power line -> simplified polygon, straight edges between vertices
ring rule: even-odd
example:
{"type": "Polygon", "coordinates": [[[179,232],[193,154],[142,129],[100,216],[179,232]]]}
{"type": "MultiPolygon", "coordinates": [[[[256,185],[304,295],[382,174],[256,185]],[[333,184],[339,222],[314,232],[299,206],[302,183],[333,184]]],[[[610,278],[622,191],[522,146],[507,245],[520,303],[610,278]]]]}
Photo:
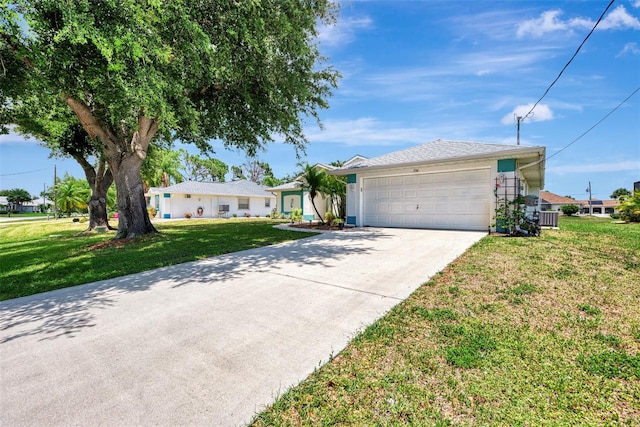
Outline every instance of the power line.
{"type": "Polygon", "coordinates": [[[546,160],[548,160],[563,151],[583,137],[605,120],[613,113],[625,103],[638,92],[640,91],[640,87],[638,87],[626,98],[621,102],[613,109],[603,117],[586,131],[579,136],[564,147],[552,155],[547,157],[546,160]]]}
{"type": "Polygon", "coordinates": [[[48,168],[45,168],[41,169],[35,170],[20,172],[14,173],[0,174],[0,176],[9,176],[20,175],[38,172],[50,169],[48,168]]]}
{"type": "Polygon", "coordinates": [[[559,79],[563,73],[566,69],[571,63],[577,55],[583,46],[594,31],[605,15],[614,2],[616,0],[611,0],[610,2],[597,21],[591,30],[579,46],[573,55],[563,68],[555,79],[546,90],[542,96],[533,106],[526,115],[523,116],[523,119],[528,117],[533,111],[539,103],[544,98],[559,79]]]}

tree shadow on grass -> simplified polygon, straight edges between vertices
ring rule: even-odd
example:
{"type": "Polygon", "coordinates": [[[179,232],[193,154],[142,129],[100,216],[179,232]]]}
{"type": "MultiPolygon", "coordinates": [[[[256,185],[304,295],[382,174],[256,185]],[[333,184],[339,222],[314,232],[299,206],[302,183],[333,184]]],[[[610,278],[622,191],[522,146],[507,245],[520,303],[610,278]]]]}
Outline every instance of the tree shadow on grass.
{"type": "Polygon", "coordinates": [[[277,273],[286,267],[288,272],[292,268],[313,266],[330,269],[350,257],[375,250],[374,241],[392,237],[381,229],[366,229],[319,235],[308,238],[166,267],[112,279],[0,302],[0,344],[31,336],[37,336],[39,340],[50,340],[62,337],[72,338],[85,329],[96,326],[96,310],[108,309],[117,305],[122,294],[147,291],[160,282],[167,283],[174,289],[190,285],[215,285],[241,278],[248,273],[277,273]]]}

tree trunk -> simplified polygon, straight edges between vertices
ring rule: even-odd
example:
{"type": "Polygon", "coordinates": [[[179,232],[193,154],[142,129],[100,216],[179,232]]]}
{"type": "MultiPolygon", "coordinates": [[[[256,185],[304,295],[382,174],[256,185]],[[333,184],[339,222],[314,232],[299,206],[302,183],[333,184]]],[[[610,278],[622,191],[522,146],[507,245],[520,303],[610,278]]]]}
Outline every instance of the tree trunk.
{"type": "Polygon", "coordinates": [[[118,229],[115,239],[136,237],[146,234],[157,233],[148,216],[144,194],[144,186],[141,175],[141,166],[146,157],[150,142],[158,131],[159,125],[156,120],[142,115],[138,117],[137,130],[131,131],[124,125],[118,130],[98,120],[88,105],[70,96],[64,96],[63,100],[74,112],[85,130],[91,138],[97,138],[103,143],[103,151],[116,184],[118,216],[118,229]]]}
{"type": "Polygon", "coordinates": [[[118,231],[115,238],[131,238],[143,235],[157,232],[149,218],[146,206],[146,201],[144,195],[144,187],[140,172],[142,161],[136,153],[126,152],[128,153],[120,153],[119,158],[114,159],[110,159],[109,164],[113,174],[117,192],[118,222],[118,231]]]}
{"type": "Polygon", "coordinates": [[[99,226],[103,226],[109,229],[113,229],[108,223],[107,200],[107,193],[109,188],[113,182],[113,176],[110,169],[105,169],[105,159],[100,159],[97,170],[83,157],[79,155],[74,155],[75,160],[82,166],[87,180],[91,189],[91,196],[88,202],[89,218],[89,226],[86,231],[92,230],[99,226]]]}
{"type": "Polygon", "coordinates": [[[309,195],[311,199],[312,205],[314,209],[320,220],[321,224],[325,225],[324,224],[324,220],[322,216],[320,215],[318,210],[315,204],[315,197],[317,193],[313,192],[310,192],[309,195]]]}

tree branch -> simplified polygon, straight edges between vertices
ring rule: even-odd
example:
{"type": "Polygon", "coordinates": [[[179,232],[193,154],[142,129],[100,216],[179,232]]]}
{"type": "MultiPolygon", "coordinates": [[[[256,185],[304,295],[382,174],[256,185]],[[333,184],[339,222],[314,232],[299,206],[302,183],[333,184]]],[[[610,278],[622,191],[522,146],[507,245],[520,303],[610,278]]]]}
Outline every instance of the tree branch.
{"type": "Polygon", "coordinates": [[[34,68],[34,65],[32,61],[28,56],[20,54],[23,47],[23,46],[15,42],[8,33],[0,33],[0,36],[5,43],[10,48],[16,53],[20,55],[20,59],[30,68],[34,68]]]}
{"type": "Polygon", "coordinates": [[[64,95],[63,100],[71,109],[78,118],[83,127],[92,139],[97,137],[102,141],[103,145],[116,140],[111,133],[100,124],[87,105],[68,95],[64,95]]]}

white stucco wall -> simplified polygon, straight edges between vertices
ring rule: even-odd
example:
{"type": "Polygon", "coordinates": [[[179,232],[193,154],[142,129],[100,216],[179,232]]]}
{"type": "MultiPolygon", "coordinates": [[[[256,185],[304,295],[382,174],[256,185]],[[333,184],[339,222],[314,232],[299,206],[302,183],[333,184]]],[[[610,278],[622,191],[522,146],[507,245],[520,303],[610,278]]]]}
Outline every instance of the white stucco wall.
{"type": "Polygon", "coordinates": [[[270,214],[272,209],[276,206],[276,198],[269,193],[265,193],[265,197],[249,197],[249,209],[239,209],[239,199],[244,196],[217,196],[192,194],[190,198],[186,198],[186,194],[178,194],[172,193],[170,197],[164,197],[164,194],[160,194],[160,199],[159,218],[184,218],[186,213],[191,213],[193,218],[198,218],[198,208],[202,207],[202,218],[232,217],[235,213],[239,218],[249,214],[253,217],[257,215],[264,217],[270,214]],[[229,205],[229,212],[224,213],[219,211],[219,205],[229,205]],[[269,199],[269,206],[265,206],[265,201],[269,199]]]}

